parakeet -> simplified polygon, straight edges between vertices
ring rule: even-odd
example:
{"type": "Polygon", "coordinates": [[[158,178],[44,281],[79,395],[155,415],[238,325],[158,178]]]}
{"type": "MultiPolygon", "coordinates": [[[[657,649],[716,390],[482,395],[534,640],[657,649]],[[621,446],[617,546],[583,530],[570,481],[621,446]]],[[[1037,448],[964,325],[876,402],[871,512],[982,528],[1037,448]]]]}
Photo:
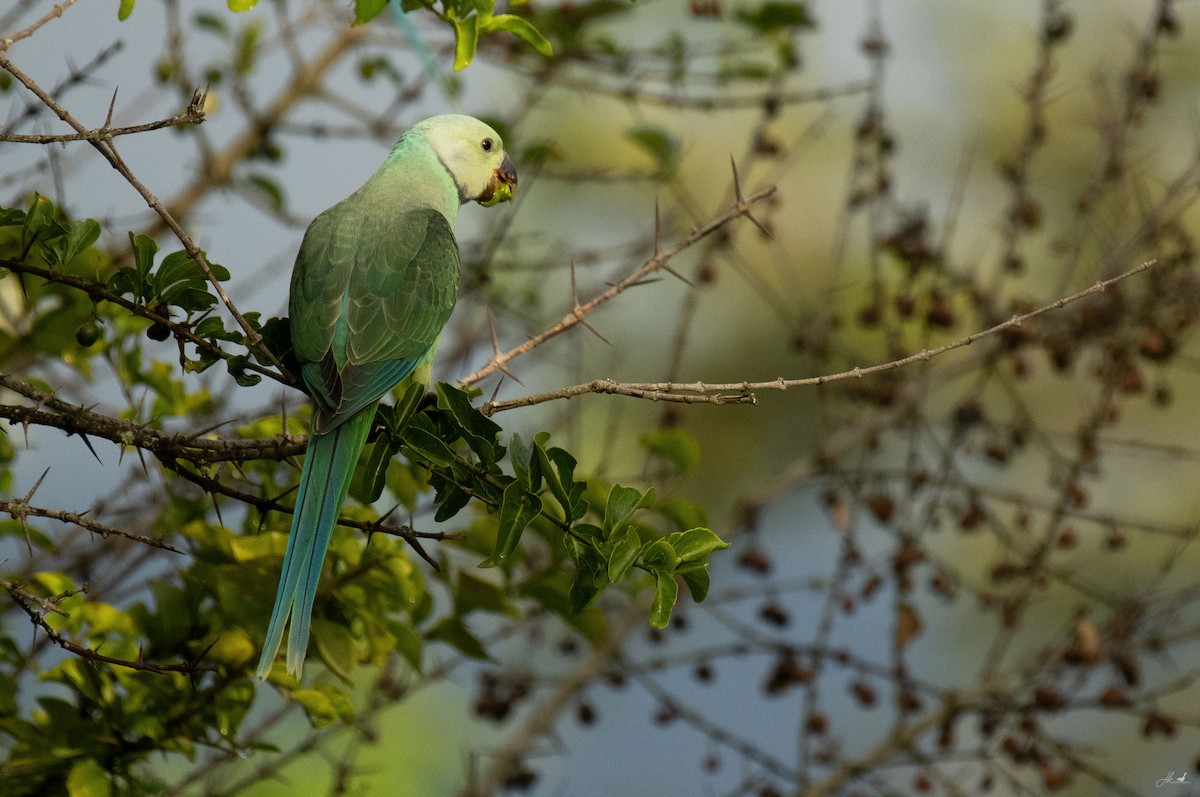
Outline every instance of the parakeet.
{"type": "Polygon", "coordinates": [[[454,234],[458,210],[470,200],[488,207],[510,199],[517,182],[515,167],[494,129],[467,115],[440,115],[417,123],[400,138],[383,164],[359,190],[316,217],[305,233],[292,274],[289,304],[293,350],[302,367],[300,375],[314,403],[313,419],[276,599],[257,670],[260,679],[268,676],[290,616],[291,625],[286,658],[288,671],[300,675],[309,639],[311,613],[326,551],[379,400],[419,366],[431,360],[437,339],[455,304],[459,277],[459,253],[454,234]]]}

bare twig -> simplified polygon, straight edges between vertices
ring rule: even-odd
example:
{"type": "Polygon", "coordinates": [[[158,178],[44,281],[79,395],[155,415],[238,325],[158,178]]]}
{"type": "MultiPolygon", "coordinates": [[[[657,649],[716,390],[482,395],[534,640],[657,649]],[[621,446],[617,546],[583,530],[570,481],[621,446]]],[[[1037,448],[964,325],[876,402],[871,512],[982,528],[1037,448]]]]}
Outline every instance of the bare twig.
{"type": "Polygon", "coordinates": [[[64,11],[74,4],[76,0],[63,0],[63,2],[56,4],[41,18],[28,27],[0,40],[0,52],[5,51],[15,43],[32,35],[39,29],[54,19],[61,17],[64,11]]]}

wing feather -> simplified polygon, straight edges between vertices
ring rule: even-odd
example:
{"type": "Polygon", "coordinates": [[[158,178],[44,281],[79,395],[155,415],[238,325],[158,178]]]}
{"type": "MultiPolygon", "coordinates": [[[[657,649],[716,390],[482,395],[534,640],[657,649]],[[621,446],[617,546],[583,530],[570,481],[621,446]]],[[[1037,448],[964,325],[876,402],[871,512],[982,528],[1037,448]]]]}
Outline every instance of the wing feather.
{"type": "Polygon", "coordinates": [[[365,214],[345,201],[315,219],[304,238],[293,276],[290,307],[293,347],[302,364],[302,377],[319,408],[315,426],[324,434],[383,396],[419,365],[432,349],[453,308],[457,293],[459,254],[449,221],[437,210],[426,209],[394,214],[365,214]]]}

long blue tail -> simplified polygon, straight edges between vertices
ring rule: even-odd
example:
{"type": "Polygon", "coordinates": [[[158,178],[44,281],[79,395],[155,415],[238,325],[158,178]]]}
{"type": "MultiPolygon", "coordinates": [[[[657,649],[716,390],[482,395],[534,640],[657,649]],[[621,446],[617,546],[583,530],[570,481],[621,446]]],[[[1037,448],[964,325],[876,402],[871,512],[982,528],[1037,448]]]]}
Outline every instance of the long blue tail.
{"type": "Polygon", "coordinates": [[[374,410],[370,407],[346,421],[327,434],[310,436],[296,498],[296,504],[274,607],[257,669],[257,677],[266,680],[276,656],[289,615],[292,620],[287,652],[287,670],[299,676],[302,670],[310,632],[311,613],[326,551],[357,462],[373,420],[374,410]]]}

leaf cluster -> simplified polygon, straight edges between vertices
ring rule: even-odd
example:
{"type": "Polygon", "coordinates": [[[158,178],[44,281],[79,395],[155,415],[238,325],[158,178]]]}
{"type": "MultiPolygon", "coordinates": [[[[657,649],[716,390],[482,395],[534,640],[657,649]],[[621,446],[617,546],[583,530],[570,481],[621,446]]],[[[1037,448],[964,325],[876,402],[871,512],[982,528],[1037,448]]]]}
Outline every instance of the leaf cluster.
{"type": "MultiPolygon", "coordinates": [[[[503,32],[519,38],[541,55],[548,58],[553,56],[553,45],[527,18],[511,13],[495,14],[495,0],[406,0],[402,0],[397,9],[397,16],[421,9],[426,10],[451,28],[455,37],[454,70],[463,70],[473,59],[481,36],[503,32]]],[[[389,0],[354,0],[354,23],[363,25],[379,16],[389,4],[389,0]]],[[[257,5],[257,0],[226,0],[229,10],[238,13],[248,11],[257,5]]],[[[120,0],[118,15],[122,21],[133,12],[136,0],[120,0]]]]}
{"type": "MultiPolygon", "coordinates": [[[[395,652],[414,673],[425,670],[428,646],[443,645],[470,659],[490,660],[494,649],[481,631],[531,611],[547,610],[593,642],[604,637],[604,616],[594,605],[608,588],[654,591],[649,623],[665,627],[684,584],[697,602],[708,593],[708,556],[727,545],[708,528],[702,510],[690,502],[580,474],[576,457],[541,432],[528,441],[506,432],[474,405],[480,394],[439,383],[431,396],[416,382],[397,389],[394,404],[382,405],[330,546],[314,612],[312,646],[335,680],[301,684],[278,668],[270,676],[315,727],[354,721],[361,707],[348,686],[358,664],[384,665],[395,652]],[[421,533],[393,526],[377,505],[423,515],[439,530],[421,533]],[[435,565],[430,578],[410,555],[410,547],[435,565]]],[[[249,669],[258,652],[291,519],[287,500],[299,473],[266,445],[264,459],[189,459],[185,448],[166,455],[128,433],[118,443],[158,470],[165,486],[139,507],[143,538],[168,543],[153,555],[177,557],[158,564],[165,576],[131,570],[126,577],[146,583],[134,600],[112,601],[90,591],[73,572],[49,566],[65,540],[24,513],[0,524],[0,535],[25,539],[32,555],[6,583],[13,601],[41,630],[38,650],[22,653],[14,636],[0,634],[0,734],[11,749],[2,779],[27,776],[22,793],[89,794],[114,785],[129,794],[153,793],[163,786],[147,763],[155,753],[194,758],[207,750],[244,752],[261,744],[238,734],[255,693],[249,669]],[[15,698],[19,673],[27,668],[62,688],[22,705],[15,698]]],[[[127,268],[99,246],[103,230],[96,220],[71,221],[45,197],[35,197],[28,208],[0,208],[0,278],[18,286],[21,302],[1,339],[9,356],[32,358],[22,371],[48,359],[67,359],[82,372],[94,361],[106,362],[122,387],[147,386],[155,400],[124,412],[124,421],[152,426],[173,415],[204,426],[215,405],[208,388],[189,383],[212,364],[224,360],[237,387],[252,388],[264,373],[283,379],[252,351],[240,328],[226,329],[213,283],[229,280],[228,269],[182,250],[162,254],[153,238],[130,233],[127,268]],[[162,359],[158,342],[176,342],[178,365],[162,359]]],[[[697,462],[697,443],[682,432],[658,432],[643,437],[645,450],[682,474],[697,462]]],[[[287,321],[244,316],[277,356],[289,363],[287,321]]],[[[272,413],[237,428],[229,442],[280,439],[283,422],[272,413]]],[[[0,435],[0,486],[10,483],[14,450],[7,433],[0,435]]],[[[97,540],[86,555],[112,566],[116,554],[97,540]]],[[[104,417],[95,408],[73,420],[86,439],[91,420],[104,417]]],[[[94,429],[95,436],[115,440],[110,430],[94,429]]],[[[33,380],[49,396],[54,385],[33,380]]]]}

